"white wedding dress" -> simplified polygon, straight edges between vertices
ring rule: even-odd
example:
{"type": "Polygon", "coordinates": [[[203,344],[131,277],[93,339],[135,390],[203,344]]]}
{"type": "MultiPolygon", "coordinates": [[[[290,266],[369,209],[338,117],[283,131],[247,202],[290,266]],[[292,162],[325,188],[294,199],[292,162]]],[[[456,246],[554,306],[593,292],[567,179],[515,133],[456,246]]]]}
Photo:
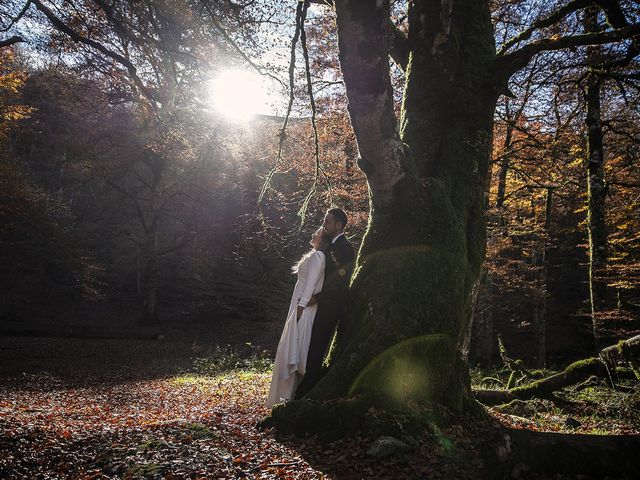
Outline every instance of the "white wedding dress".
{"type": "Polygon", "coordinates": [[[297,274],[298,278],[293,292],[285,325],[278,346],[275,358],[269,395],[267,401],[267,406],[271,407],[276,404],[288,401],[292,398],[299,383],[306,370],[306,364],[313,323],[317,309],[317,305],[307,306],[312,295],[321,291],[323,285],[325,264],[325,254],[320,251],[313,251],[299,266],[297,274]],[[305,307],[299,321],[296,320],[298,306],[305,307]]]}

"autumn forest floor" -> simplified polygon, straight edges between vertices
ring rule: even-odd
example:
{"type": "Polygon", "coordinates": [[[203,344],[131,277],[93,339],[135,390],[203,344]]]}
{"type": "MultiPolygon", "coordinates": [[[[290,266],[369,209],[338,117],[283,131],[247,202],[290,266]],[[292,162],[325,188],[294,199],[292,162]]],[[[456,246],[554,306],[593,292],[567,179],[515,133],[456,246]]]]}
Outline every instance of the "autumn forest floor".
{"type": "MultiPolygon", "coordinates": [[[[412,478],[447,479],[482,478],[477,473],[491,471],[494,466],[484,464],[478,446],[488,433],[454,421],[436,436],[430,434],[416,440],[411,452],[380,458],[366,454],[374,439],[360,436],[325,444],[312,437],[302,439],[280,436],[271,430],[259,431],[254,425],[269,412],[263,405],[270,379],[269,356],[249,345],[244,348],[208,348],[184,342],[160,340],[49,338],[0,336],[0,478],[94,478],[214,478],[309,479],[412,478]]],[[[595,434],[640,432],[640,393],[636,387],[613,391],[597,382],[580,390],[564,390],[562,407],[540,400],[492,413],[501,423],[531,429],[595,434]]],[[[476,383],[500,382],[500,372],[473,372],[476,383]]],[[[582,477],[546,476],[523,472],[521,478],[542,479],[590,478],[587,471],[582,477]]]]}

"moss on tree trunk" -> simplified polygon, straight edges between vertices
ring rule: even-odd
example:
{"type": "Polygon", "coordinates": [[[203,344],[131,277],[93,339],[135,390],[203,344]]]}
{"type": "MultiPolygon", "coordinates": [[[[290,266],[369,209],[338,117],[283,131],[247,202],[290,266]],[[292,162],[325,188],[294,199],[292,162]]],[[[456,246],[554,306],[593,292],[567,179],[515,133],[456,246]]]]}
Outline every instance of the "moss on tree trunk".
{"type": "MultiPolygon", "coordinates": [[[[484,257],[486,238],[483,212],[496,96],[490,84],[490,66],[495,54],[489,12],[483,1],[454,4],[450,28],[428,23],[439,12],[426,10],[442,8],[447,2],[416,5],[410,15],[410,42],[413,47],[406,73],[406,83],[401,122],[401,140],[405,147],[404,174],[393,185],[390,196],[384,182],[370,180],[371,202],[370,221],[359,253],[352,283],[347,318],[339,327],[330,356],[328,373],[308,396],[313,399],[329,399],[360,394],[379,396],[401,403],[411,400],[440,403],[456,411],[466,410],[473,405],[467,367],[461,358],[460,345],[468,327],[472,307],[471,294],[484,257]],[[438,33],[449,38],[435,47],[432,40],[438,33]]],[[[351,105],[355,88],[349,84],[351,67],[342,56],[341,64],[351,105]]],[[[369,179],[379,171],[377,164],[364,157],[362,162],[369,179]]],[[[357,105],[349,109],[353,122],[357,123],[357,105]]]]}
{"type": "MultiPolygon", "coordinates": [[[[367,176],[370,192],[370,218],[352,277],[347,316],[339,325],[329,355],[327,373],[303,400],[276,407],[266,424],[276,424],[282,431],[306,432],[332,428],[330,418],[361,418],[369,404],[407,413],[407,407],[443,405],[453,412],[476,412],[478,405],[471,393],[468,369],[461,351],[471,322],[472,294],[485,255],[486,237],[484,210],[492,141],[493,118],[498,88],[493,84],[495,49],[489,9],[484,0],[464,2],[434,1],[412,3],[409,10],[409,60],[405,71],[406,83],[400,122],[396,123],[388,63],[389,2],[343,0],[335,3],[341,65],[349,103],[348,108],[360,155],[359,165],[367,176]]],[[[355,429],[364,425],[361,421],[346,422],[355,429]]]]}

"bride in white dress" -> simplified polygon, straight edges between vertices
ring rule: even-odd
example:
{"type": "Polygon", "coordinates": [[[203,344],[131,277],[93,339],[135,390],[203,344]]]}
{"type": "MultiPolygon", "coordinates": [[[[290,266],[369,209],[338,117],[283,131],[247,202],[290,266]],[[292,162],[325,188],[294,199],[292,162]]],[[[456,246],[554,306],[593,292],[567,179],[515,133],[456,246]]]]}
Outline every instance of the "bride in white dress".
{"type": "Polygon", "coordinates": [[[294,396],[296,389],[306,370],[306,363],[313,323],[317,309],[317,304],[307,306],[308,302],[313,295],[321,291],[323,285],[325,264],[325,253],[320,251],[328,245],[329,239],[321,227],[313,234],[310,244],[314,247],[292,268],[298,278],[293,292],[285,325],[278,346],[274,363],[273,372],[269,395],[267,401],[267,406],[271,407],[276,404],[288,401],[294,396]]]}

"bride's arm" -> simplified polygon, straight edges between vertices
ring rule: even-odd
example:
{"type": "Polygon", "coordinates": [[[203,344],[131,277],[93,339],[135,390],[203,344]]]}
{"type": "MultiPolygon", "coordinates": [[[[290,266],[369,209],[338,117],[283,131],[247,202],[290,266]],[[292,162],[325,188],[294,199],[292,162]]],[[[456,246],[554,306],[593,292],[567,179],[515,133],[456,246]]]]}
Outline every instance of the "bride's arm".
{"type": "Polygon", "coordinates": [[[320,279],[324,273],[325,263],[325,256],[323,252],[317,251],[308,259],[309,267],[304,289],[298,303],[298,312],[301,313],[300,308],[304,309],[308,304],[320,279]]]}

